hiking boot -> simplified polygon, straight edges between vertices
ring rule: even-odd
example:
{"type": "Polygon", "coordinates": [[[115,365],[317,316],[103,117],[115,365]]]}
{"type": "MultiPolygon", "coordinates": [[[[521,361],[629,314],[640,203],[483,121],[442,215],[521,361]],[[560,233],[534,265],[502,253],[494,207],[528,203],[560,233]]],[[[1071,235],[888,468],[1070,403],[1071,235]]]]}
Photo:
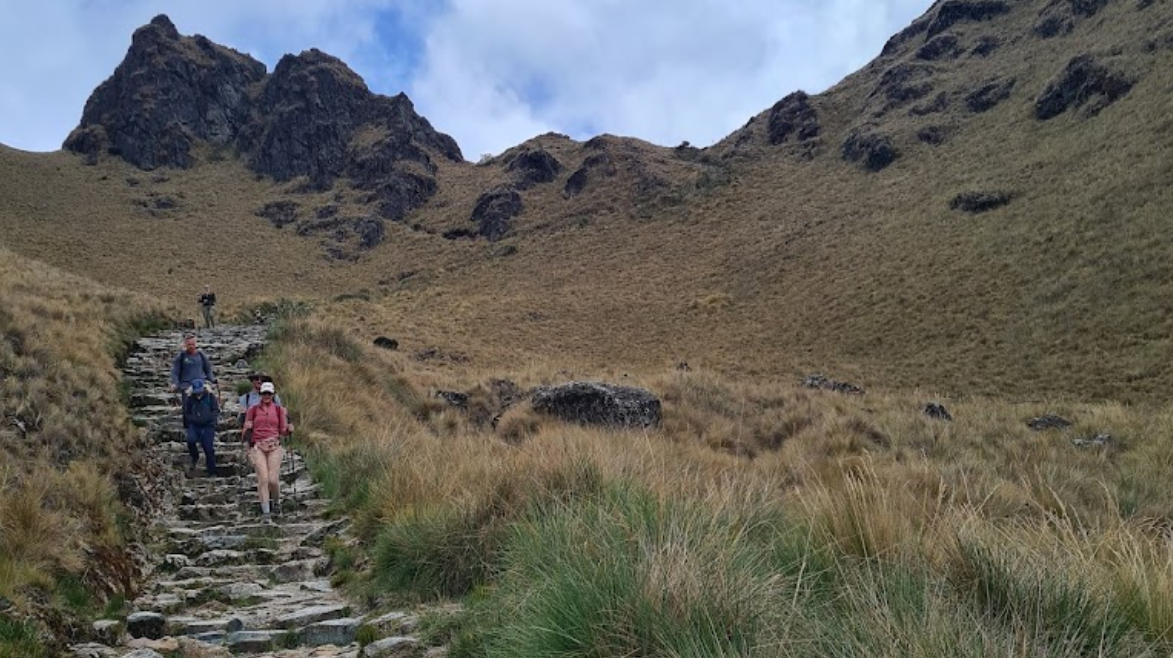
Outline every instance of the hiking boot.
{"type": "Polygon", "coordinates": [[[273,500],[271,503],[271,507],[273,516],[278,517],[282,516],[282,509],[280,500],[273,500]]]}
{"type": "Polygon", "coordinates": [[[262,513],[261,519],[261,523],[266,526],[273,525],[273,521],[271,513],[262,513]]]}

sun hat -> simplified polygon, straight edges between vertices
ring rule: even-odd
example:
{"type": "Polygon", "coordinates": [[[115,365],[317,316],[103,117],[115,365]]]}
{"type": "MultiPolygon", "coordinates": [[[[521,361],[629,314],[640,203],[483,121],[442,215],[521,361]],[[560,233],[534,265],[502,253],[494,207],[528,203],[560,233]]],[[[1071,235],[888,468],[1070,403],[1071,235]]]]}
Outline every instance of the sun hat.
{"type": "Polygon", "coordinates": [[[260,391],[261,394],[268,393],[275,393],[275,388],[272,382],[267,382],[262,384],[260,391]]]}

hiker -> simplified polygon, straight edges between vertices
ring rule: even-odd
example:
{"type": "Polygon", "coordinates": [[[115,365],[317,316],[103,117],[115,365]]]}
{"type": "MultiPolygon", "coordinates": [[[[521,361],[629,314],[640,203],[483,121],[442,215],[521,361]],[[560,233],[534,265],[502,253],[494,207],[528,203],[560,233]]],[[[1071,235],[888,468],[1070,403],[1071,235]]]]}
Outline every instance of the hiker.
{"type": "Polygon", "coordinates": [[[183,407],[184,423],[186,430],[186,441],[189,454],[191,458],[188,470],[189,475],[194,474],[199,458],[198,447],[202,447],[206,460],[206,470],[209,477],[215,477],[216,473],[214,446],[215,429],[219,418],[220,408],[217,398],[208,391],[203,379],[196,379],[191,382],[190,394],[185,398],[183,407]]]}
{"type": "MultiPolygon", "coordinates": [[[[260,372],[253,372],[248,375],[248,380],[251,382],[253,389],[247,393],[240,396],[238,402],[240,409],[238,416],[238,425],[243,427],[247,410],[261,401],[260,390],[263,383],[267,382],[272,383],[272,378],[260,372]]],[[[283,405],[279,395],[274,395],[273,401],[278,405],[283,405]]]]}
{"type": "Polygon", "coordinates": [[[209,382],[216,386],[216,380],[210,360],[203,352],[198,350],[195,335],[190,333],[184,336],[184,348],[175,358],[172,365],[170,391],[175,392],[182,392],[185,396],[193,381],[201,378],[206,386],[209,382]]]}
{"type": "Polygon", "coordinates": [[[293,432],[293,425],[288,423],[285,409],[275,402],[275,386],[270,382],[263,382],[259,392],[262,402],[249,408],[243,428],[249,446],[248,455],[257,475],[257,484],[262,514],[262,522],[271,523],[271,511],[280,514],[279,479],[283,453],[280,443],[281,436],[287,436],[293,432]]]}
{"type": "Polygon", "coordinates": [[[216,297],[210,286],[206,286],[204,292],[199,298],[199,303],[205,323],[205,327],[210,329],[215,327],[214,308],[216,301],[216,297]]]}

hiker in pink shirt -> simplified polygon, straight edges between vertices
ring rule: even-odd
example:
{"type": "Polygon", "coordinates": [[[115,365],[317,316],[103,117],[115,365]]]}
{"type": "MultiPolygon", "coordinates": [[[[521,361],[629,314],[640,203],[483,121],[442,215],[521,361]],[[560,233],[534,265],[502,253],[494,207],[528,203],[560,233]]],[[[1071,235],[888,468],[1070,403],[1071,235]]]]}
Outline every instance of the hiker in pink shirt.
{"type": "Polygon", "coordinates": [[[274,402],[275,388],[271,382],[265,382],[260,389],[260,403],[248,408],[243,428],[249,444],[249,458],[257,474],[258,493],[261,503],[262,517],[263,523],[271,523],[271,510],[280,514],[279,488],[280,480],[280,469],[283,453],[280,443],[281,437],[292,433],[294,427],[287,422],[286,410],[274,402]]]}

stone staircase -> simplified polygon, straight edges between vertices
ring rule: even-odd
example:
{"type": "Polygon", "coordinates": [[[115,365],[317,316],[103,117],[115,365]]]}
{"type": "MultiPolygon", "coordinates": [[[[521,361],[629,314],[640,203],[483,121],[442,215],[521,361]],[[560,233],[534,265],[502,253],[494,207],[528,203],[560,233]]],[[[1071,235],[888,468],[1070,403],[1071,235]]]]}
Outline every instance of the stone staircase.
{"type": "MultiPolygon", "coordinates": [[[[198,469],[187,473],[189,459],[175,396],[168,392],[170,366],[183,334],[177,331],[139,340],[123,371],[131,385],[130,402],[133,421],[147,431],[162,462],[172,467],[181,492],[159,530],[165,538],[150,578],[126,619],[101,620],[94,624],[94,634],[103,641],[70,647],[75,658],[206,658],[235,655],[292,658],[377,658],[426,655],[423,646],[409,634],[417,623],[413,616],[400,612],[378,615],[360,613],[331,586],[323,543],[346,532],[348,519],[326,517],[327,504],[297,451],[288,450],[282,468],[281,508],[271,525],[261,523],[256,481],[241,446],[234,385],[248,376],[249,363],[264,346],[265,326],[230,326],[198,331],[199,347],[210,357],[222,389],[222,416],[215,441],[216,477],[205,475],[202,451],[198,469]],[[356,641],[361,629],[367,644],[361,647],[356,641]]],[[[443,653],[433,648],[427,655],[443,653]]]]}

